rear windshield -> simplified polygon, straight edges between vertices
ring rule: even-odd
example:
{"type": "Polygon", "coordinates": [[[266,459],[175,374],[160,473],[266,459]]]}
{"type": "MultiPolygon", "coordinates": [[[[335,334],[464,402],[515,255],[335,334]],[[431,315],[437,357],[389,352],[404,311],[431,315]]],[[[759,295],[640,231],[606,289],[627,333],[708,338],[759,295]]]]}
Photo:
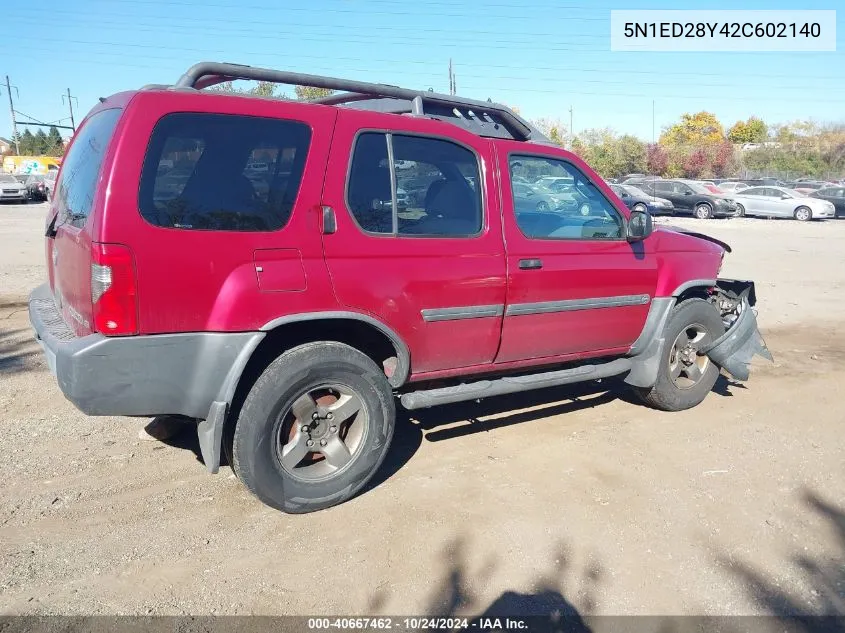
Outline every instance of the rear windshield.
{"type": "Polygon", "coordinates": [[[268,231],[278,230],[287,224],[300,186],[311,135],[310,127],[300,122],[234,115],[187,113],[173,113],[162,118],[154,130],[145,160],[141,180],[139,200],[141,214],[150,223],[162,227],[199,230],[268,231]]]}
{"type": "Polygon", "coordinates": [[[67,214],[70,223],[76,226],[82,226],[92,210],[98,179],[107,148],[122,111],[118,109],[107,109],[92,115],[85,123],[75,137],[68,153],[64,159],[60,178],[55,196],[58,213],[63,217],[67,214]]]}

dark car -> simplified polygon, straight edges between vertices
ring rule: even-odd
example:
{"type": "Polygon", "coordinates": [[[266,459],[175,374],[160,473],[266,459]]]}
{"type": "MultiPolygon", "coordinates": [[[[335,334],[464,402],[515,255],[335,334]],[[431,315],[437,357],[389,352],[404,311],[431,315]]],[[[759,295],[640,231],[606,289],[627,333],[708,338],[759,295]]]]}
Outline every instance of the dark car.
{"type": "Polygon", "coordinates": [[[837,187],[829,187],[815,191],[808,196],[822,199],[832,203],[835,208],[835,217],[840,218],[845,217],[845,186],[841,186],[837,187]]]}
{"type": "Polygon", "coordinates": [[[674,215],[674,205],[669,199],[649,195],[644,191],[634,186],[630,185],[610,184],[611,189],[622,201],[629,209],[641,211],[647,211],[653,215],[664,214],[674,215]]]}
{"type": "Polygon", "coordinates": [[[770,178],[766,178],[752,179],[744,179],[741,181],[751,186],[774,186],[779,187],[790,186],[785,182],[776,178],[770,178]]]}
{"type": "Polygon", "coordinates": [[[693,181],[677,180],[663,180],[641,184],[640,188],[650,195],[666,198],[672,202],[676,213],[686,213],[691,214],[700,219],[731,216],[735,215],[737,208],[735,201],[722,194],[714,193],[702,184],[693,181]]]}
{"type": "Polygon", "coordinates": [[[38,174],[33,174],[28,176],[24,183],[26,187],[28,199],[32,201],[44,201],[48,199],[48,186],[44,175],[38,174]]]}

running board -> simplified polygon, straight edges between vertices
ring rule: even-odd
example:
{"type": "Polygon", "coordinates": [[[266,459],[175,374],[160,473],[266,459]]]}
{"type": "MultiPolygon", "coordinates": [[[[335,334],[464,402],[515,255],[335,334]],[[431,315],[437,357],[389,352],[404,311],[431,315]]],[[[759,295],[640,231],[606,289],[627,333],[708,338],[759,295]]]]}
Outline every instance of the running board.
{"type": "Polygon", "coordinates": [[[411,410],[481,398],[489,397],[604,378],[621,374],[630,370],[633,364],[631,358],[620,358],[607,363],[584,365],[572,368],[535,374],[500,378],[460,384],[455,386],[411,392],[402,395],[400,401],[405,409],[411,410]]]}

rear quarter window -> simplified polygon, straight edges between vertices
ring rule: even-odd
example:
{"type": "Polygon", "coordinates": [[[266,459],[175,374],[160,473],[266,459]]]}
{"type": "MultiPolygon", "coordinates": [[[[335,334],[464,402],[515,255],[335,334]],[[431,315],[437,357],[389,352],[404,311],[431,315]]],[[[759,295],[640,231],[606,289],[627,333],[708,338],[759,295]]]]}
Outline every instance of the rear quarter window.
{"type": "Polygon", "coordinates": [[[175,113],[163,117],[154,129],[145,159],[140,183],[139,204],[142,216],[151,224],[163,227],[190,230],[273,231],[284,227],[289,220],[300,186],[311,135],[311,129],[304,123],[278,119],[219,114],[175,113]]]}
{"type": "Polygon", "coordinates": [[[82,226],[92,210],[97,184],[105,154],[122,111],[118,109],[107,109],[92,115],[84,124],[74,140],[64,161],[55,196],[58,214],[68,217],[68,222],[75,226],[82,226]]]}

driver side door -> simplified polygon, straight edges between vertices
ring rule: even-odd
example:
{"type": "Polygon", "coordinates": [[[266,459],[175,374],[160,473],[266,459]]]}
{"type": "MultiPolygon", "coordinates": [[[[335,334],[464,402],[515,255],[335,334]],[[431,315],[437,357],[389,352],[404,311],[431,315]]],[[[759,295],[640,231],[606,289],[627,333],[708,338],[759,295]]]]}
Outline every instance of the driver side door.
{"type": "Polygon", "coordinates": [[[502,179],[501,186],[507,269],[507,291],[502,336],[496,362],[503,363],[533,359],[564,360],[626,352],[642,330],[657,283],[657,260],[651,238],[632,244],[626,240],[627,211],[613,205],[611,192],[596,174],[576,157],[561,150],[529,148],[524,143],[500,142],[496,144],[496,159],[502,179]],[[520,199],[521,188],[510,180],[515,176],[533,182],[545,176],[569,176],[575,181],[571,194],[577,201],[576,213],[562,208],[540,213],[528,208],[520,199]]]}

